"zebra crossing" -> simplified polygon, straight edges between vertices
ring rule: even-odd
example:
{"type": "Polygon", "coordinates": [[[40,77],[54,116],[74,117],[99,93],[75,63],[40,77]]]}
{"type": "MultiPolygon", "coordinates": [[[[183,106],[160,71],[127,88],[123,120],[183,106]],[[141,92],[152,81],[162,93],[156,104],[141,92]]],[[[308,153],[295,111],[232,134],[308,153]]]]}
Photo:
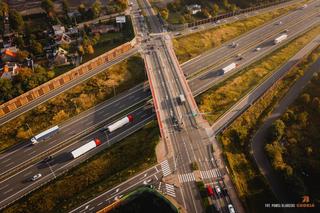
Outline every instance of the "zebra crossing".
{"type": "Polygon", "coordinates": [[[219,169],[211,169],[213,170],[201,171],[200,172],[201,178],[204,179],[214,178],[221,177],[222,175],[219,169]]]}
{"type": "Polygon", "coordinates": [[[164,160],[166,161],[161,162],[161,166],[163,174],[164,177],[169,175],[170,173],[171,175],[171,170],[169,165],[168,160],[164,160]]]}
{"type": "Polygon", "coordinates": [[[166,188],[166,194],[167,194],[173,197],[176,197],[174,186],[170,184],[165,184],[166,188]]]}
{"type": "Polygon", "coordinates": [[[188,173],[184,174],[179,174],[178,177],[180,183],[187,182],[195,181],[195,177],[193,173],[188,173]]]}

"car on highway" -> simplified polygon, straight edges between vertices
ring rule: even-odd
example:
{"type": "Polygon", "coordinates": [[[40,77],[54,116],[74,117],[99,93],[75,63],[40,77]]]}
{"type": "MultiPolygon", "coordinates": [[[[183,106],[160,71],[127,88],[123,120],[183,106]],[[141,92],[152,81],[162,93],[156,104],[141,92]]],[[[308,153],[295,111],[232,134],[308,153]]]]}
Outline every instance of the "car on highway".
{"type": "Polygon", "coordinates": [[[48,156],[42,160],[43,163],[47,163],[51,161],[53,158],[52,156],[48,156]]]}
{"type": "Polygon", "coordinates": [[[229,213],[235,213],[235,210],[232,204],[228,204],[229,213]]]}
{"type": "Polygon", "coordinates": [[[41,175],[43,174],[39,173],[35,175],[30,179],[33,181],[35,181],[41,178],[43,176],[41,175]]]}
{"type": "Polygon", "coordinates": [[[144,186],[145,185],[149,184],[152,180],[153,179],[148,179],[144,181],[143,182],[144,186]]]}
{"type": "Polygon", "coordinates": [[[260,51],[261,49],[262,48],[258,47],[254,50],[256,51],[260,51]]]}
{"type": "Polygon", "coordinates": [[[288,33],[289,31],[290,30],[286,29],[285,28],[284,33],[288,33]]]}
{"type": "Polygon", "coordinates": [[[282,25],[282,21],[280,21],[275,24],[277,25],[282,25]]]}
{"type": "Polygon", "coordinates": [[[234,42],[232,42],[231,47],[235,48],[239,46],[239,44],[234,42]]]}
{"type": "Polygon", "coordinates": [[[117,196],[113,199],[116,201],[122,198],[123,196],[124,195],[120,195],[118,196],[117,196]]]}

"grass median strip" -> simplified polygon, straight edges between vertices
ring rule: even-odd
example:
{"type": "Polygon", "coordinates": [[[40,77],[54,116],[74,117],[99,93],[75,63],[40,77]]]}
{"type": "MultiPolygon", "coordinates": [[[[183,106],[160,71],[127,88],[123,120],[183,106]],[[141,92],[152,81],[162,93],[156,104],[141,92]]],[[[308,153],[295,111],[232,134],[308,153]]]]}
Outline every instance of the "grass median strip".
{"type": "Polygon", "coordinates": [[[30,138],[34,135],[46,129],[51,126],[62,122],[114,96],[114,90],[119,93],[129,89],[145,80],[145,68],[143,60],[140,56],[135,55],[113,66],[82,83],[27,112],[0,127],[0,152],[11,146],[18,143],[24,142],[28,143],[30,138]]]}
{"type": "Polygon", "coordinates": [[[159,140],[159,132],[156,121],[153,121],[137,132],[109,148],[101,152],[47,184],[8,207],[2,212],[7,213],[17,213],[21,212],[25,213],[60,212],[66,212],[78,206],[87,200],[96,196],[101,193],[133,176],[139,172],[148,168],[156,163],[155,147],[159,140]]]}
{"type": "Polygon", "coordinates": [[[262,25],[273,19],[274,19],[298,7],[299,4],[295,4],[285,8],[281,8],[274,11],[263,13],[263,14],[237,21],[232,23],[226,24],[221,25],[212,29],[207,30],[199,32],[173,39],[173,43],[175,52],[180,63],[185,62],[203,53],[203,52],[219,46],[223,43],[249,31],[262,25]]]}
{"type": "Polygon", "coordinates": [[[228,127],[225,130],[219,137],[224,149],[224,157],[226,158],[230,173],[239,195],[244,203],[248,212],[268,212],[268,209],[264,208],[264,203],[272,203],[276,202],[274,197],[265,179],[256,166],[256,165],[250,152],[250,139],[259,126],[270,113],[281,99],[294,83],[297,79],[301,77],[306,69],[320,57],[319,48],[318,47],[294,68],[284,75],[284,77],[276,82],[265,94],[250,107],[228,127]]]}
{"type": "Polygon", "coordinates": [[[318,26],[292,41],[286,45],[276,50],[270,54],[222,82],[218,84],[198,97],[197,100],[200,111],[206,113],[205,118],[212,124],[224,113],[237,102],[247,93],[265,80],[270,75],[284,64],[288,60],[320,33],[320,26],[318,26]]]}

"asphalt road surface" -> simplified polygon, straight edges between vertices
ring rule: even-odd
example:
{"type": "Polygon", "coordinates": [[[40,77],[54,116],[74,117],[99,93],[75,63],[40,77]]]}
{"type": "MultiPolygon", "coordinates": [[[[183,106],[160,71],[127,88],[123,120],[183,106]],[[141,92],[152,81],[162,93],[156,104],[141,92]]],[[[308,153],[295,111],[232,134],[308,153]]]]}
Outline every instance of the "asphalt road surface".
{"type": "MultiPolygon", "coordinates": [[[[76,140],[59,150],[51,154],[53,156],[53,160],[48,163],[43,163],[42,159],[31,165],[19,171],[9,178],[5,179],[0,182],[0,188],[2,193],[0,195],[0,206],[3,207],[47,182],[88,158],[93,155],[117,142],[138,130],[146,124],[154,119],[154,114],[152,108],[145,109],[147,108],[143,106],[129,113],[135,118],[133,122],[111,133],[107,134],[102,131],[103,127],[97,128],[96,129],[80,139],[76,140]],[[99,138],[103,143],[103,144],[76,159],[73,160],[70,152],[84,144],[94,139],[95,138],[99,138]],[[42,178],[36,181],[30,181],[30,179],[34,174],[42,173],[42,178]]],[[[111,123],[106,123],[104,124],[108,125],[111,123]]]]}
{"type": "Polygon", "coordinates": [[[58,134],[45,141],[32,146],[30,140],[15,146],[0,154],[0,173],[1,179],[3,175],[8,176],[10,172],[18,169],[40,156],[47,155],[53,150],[60,148],[72,141],[77,140],[94,130],[111,122],[119,118],[120,115],[128,110],[133,106],[138,104],[142,104],[149,100],[151,96],[148,86],[141,84],[90,109],[60,124],[59,125],[60,129],[58,134]]]}

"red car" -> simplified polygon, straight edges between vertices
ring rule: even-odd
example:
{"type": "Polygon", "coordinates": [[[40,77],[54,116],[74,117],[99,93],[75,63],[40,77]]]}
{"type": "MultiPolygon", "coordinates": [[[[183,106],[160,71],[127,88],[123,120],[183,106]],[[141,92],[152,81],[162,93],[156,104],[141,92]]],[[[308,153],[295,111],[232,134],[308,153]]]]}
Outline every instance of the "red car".
{"type": "Polygon", "coordinates": [[[209,185],[208,184],[207,189],[208,196],[214,196],[214,192],[211,186],[209,185]]]}

